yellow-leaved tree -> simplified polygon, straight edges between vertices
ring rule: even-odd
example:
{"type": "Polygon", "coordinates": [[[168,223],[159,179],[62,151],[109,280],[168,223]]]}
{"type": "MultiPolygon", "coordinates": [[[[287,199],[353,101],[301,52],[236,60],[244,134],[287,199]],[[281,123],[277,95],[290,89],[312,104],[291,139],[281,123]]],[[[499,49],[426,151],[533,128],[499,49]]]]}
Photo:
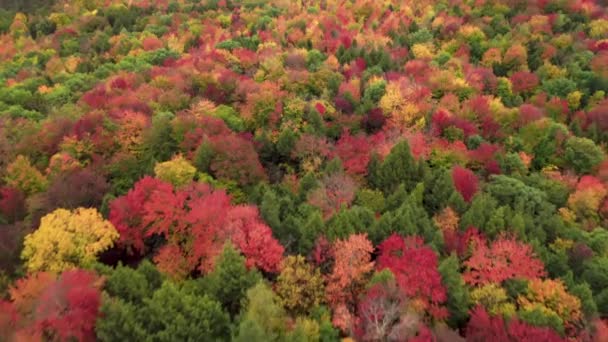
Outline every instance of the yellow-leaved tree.
{"type": "Polygon", "coordinates": [[[30,161],[26,156],[19,155],[7,168],[5,179],[6,183],[10,186],[19,189],[23,192],[28,195],[46,190],[47,184],[47,180],[38,169],[31,165],[30,161]]]}
{"type": "Polygon", "coordinates": [[[196,168],[189,163],[183,156],[178,155],[169,161],[155,164],[154,170],[156,178],[166,181],[177,187],[189,184],[193,179],[196,173],[196,168]]]}
{"type": "Polygon", "coordinates": [[[306,315],[309,311],[322,302],[324,293],[323,279],[319,270],[308,264],[303,256],[298,255],[296,256],[288,256],[283,262],[281,273],[278,277],[275,290],[283,307],[291,313],[298,315],[306,315]]]}
{"type": "Polygon", "coordinates": [[[103,218],[95,208],[78,208],[72,211],[64,209],[58,209],[43,217],[38,229],[25,237],[22,257],[29,272],[46,271],[58,273],[71,268],[83,267],[95,261],[98,254],[112,247],[119,234],[111,223],[103,218]]]}
{"type": "Polygon", "coordinates": [[[520,306],[524,311],[538,309],[546,314],[553,314],[559,317],[566,324],[574,324],[582,318],[580,299],[568,293],[566,288],[560,280],[546,279],[548,280],[534,279],[529,282],[526,294],[518,296],[518,301],[520,306]]]}

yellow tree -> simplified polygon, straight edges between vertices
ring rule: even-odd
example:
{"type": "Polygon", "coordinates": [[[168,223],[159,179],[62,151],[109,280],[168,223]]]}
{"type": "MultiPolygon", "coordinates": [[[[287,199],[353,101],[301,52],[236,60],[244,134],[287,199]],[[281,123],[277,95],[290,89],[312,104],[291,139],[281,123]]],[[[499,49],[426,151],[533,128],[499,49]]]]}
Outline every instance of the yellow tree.
{"type": "Polygon", "coordinates": [[[508,317],[512,316],[515,312],[515,305],[509,302],[509,298],[505,289],[494,283],[490,283],[488,284],[474,289],[471,293],[471,299],[475,304],[482,305],[490,314],[495,315],[499,314],[508,317]]]}
{"type": "Polygon", "coordinates": [[[39,229],[26,236],[22,256],[29,272],[46,271],[59,273],[67,269],[85,266],[95,260],[97,255],[113,246],[114,242],[119,236],[118,232],[110,222],[103,219],[96,209],[90,208],[79,208],[72,211],[64,209],[58,209],[43,217],[39,229]]]}
{"type": "Polygon", "coordinates": [[[31,165],[30,161],[26,156],[19,155],[7,168],[5,179],[6,183],[10,186],[16,188],[29,195],[35,193],[40,192],[45,190],[47,186],[47,181],[40,171],[31,165]]]}
{"type": "Polygon", "coordinates": [[[318,269],[314,269],[312,265],[308,264],[303,256],[288,256],[283,262],[281,273],[278,277],[275,290],[279,297],[282,305],[290,312],[296,314],[307,314],[309,310],[320,304],[323,299],[324,295],[323,279],[318,269]]]}
{"type": "Polygon", "coordinates": [[[189,163],[183,156],[177,155],[172,160],[156,164],[154,171],[157,178],[168,182],[177,187],[189,184],[196,174],[196,168],[189,163]]]}
{"type": "Polygon", "coordinates": [[[529,281],[527,293],[518,297],[519,306],[524,310],[532,310],[539,308],[544,312],[554,313],[558,316],[567,324],[575,323],[581,319],[581,304],[580,299],[568,293],[562,281],[549,279],[545,280],[537,279],[529,281]]]}

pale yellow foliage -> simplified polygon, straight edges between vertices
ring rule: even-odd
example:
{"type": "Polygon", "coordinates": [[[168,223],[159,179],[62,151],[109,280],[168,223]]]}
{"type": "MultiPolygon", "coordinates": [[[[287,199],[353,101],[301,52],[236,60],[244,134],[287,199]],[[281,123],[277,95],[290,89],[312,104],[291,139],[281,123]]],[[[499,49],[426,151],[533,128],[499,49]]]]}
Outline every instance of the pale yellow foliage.
{"type": "Polygon", "coordinates": [[[414,44],[412,47],[412,52],[416,59],[423,59],[427,58],[431,59],[435,56],[434,48],[432,45],[428,44],[414,44]]]}
{"type": "Polygon", "coordinates": [[[183,156],[177,155],[172,160],[156,164],[154,168],[155,176],[160,179],[171,183],[177,187],[189,184],[196,173],[196,168],[189,163],[183,156]]]}
{"type": "Polygon", "coordinates": [[[22,257],[29,272],[46,271],[58,273],[71,268],[83,267],[95,261],[97,255],[113,246],[115,240],[119,239],[119,234],[111,223],[103,218],[97,210],[92,208],[79,208],[73,211],[62,209],[58,209],[43,217],[39,229],[26,236],[22,253],[22,257]]]}
{"type": "Polygon", "coordinates": [[[598,20],[594,20],[589,24],[590,32],[590,36],[594,38],[604,38],[608,33],[608,20],[606,19],[596,19],[598,20]]]}
{"type": "Polygon", "coordinates": [[[579,108],[580,107],[580,103],[583,93],[577,90],[572,92],[567,95],[567,99],[570,109],[575,110],[579,108]]]}
{"type": "Polygon", "coordinates": [[[505,289],[496,284],[491,283],[482,287],[474,289],[471,293],[471,300],[476,304],[482,305],[490,314],[495,315],[500,314],[507,317],[512,316],[515,312],[515,305],[509,302],[505,289]]]}

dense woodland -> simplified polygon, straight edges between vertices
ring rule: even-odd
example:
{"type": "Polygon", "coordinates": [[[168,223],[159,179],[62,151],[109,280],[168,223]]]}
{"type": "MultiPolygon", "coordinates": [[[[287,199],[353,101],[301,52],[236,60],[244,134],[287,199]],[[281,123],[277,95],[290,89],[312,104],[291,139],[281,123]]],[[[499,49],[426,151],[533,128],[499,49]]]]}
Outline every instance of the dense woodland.
{"type": "Polygon", "coordinates": [[[302,0],[75,0],[11,3],[0,10],[0,341],[438,341],[509,342],[608,341],[608,97],[608,3],[590,0],[302,0]]]}

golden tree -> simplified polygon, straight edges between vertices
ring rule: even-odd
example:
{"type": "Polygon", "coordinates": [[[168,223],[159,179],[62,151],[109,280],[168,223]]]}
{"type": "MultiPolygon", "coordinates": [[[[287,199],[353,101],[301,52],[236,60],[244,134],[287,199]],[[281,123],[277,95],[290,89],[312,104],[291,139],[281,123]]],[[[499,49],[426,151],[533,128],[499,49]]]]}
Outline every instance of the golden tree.
{"type": "Polygon", "coordinates": [[[58,209],[43,217],[39,229],[26,236],[22,256],[29,272],[46,271],[59,273],[67,269],[81,267],[95,261],[97,255],[113,246],[114,242],[120,235],[109,221],[103,219],[96,209],[90,208],[79,208],[72,211],[64,209],[58,209]]]}
{"type": "Polygon", "coordinates": [[[314,269],[312,265],[308,264],[302,255],[287,257],[283,262],[281,273],[278,277],[275,289],[280,299],[281,304],[291,313],[302,314],[306,314],[311,309],[320,304],[324,297],[323,279],[318,269],[314,269]]]}
{"type": "Polygon", "coordinates": [[[169,161],[155,164],[154,171],[157,178],[170,183],[177,187],[189,184],[196,173],[196,168],[189,163],[183,156],[179,155],[169,161]]]}

